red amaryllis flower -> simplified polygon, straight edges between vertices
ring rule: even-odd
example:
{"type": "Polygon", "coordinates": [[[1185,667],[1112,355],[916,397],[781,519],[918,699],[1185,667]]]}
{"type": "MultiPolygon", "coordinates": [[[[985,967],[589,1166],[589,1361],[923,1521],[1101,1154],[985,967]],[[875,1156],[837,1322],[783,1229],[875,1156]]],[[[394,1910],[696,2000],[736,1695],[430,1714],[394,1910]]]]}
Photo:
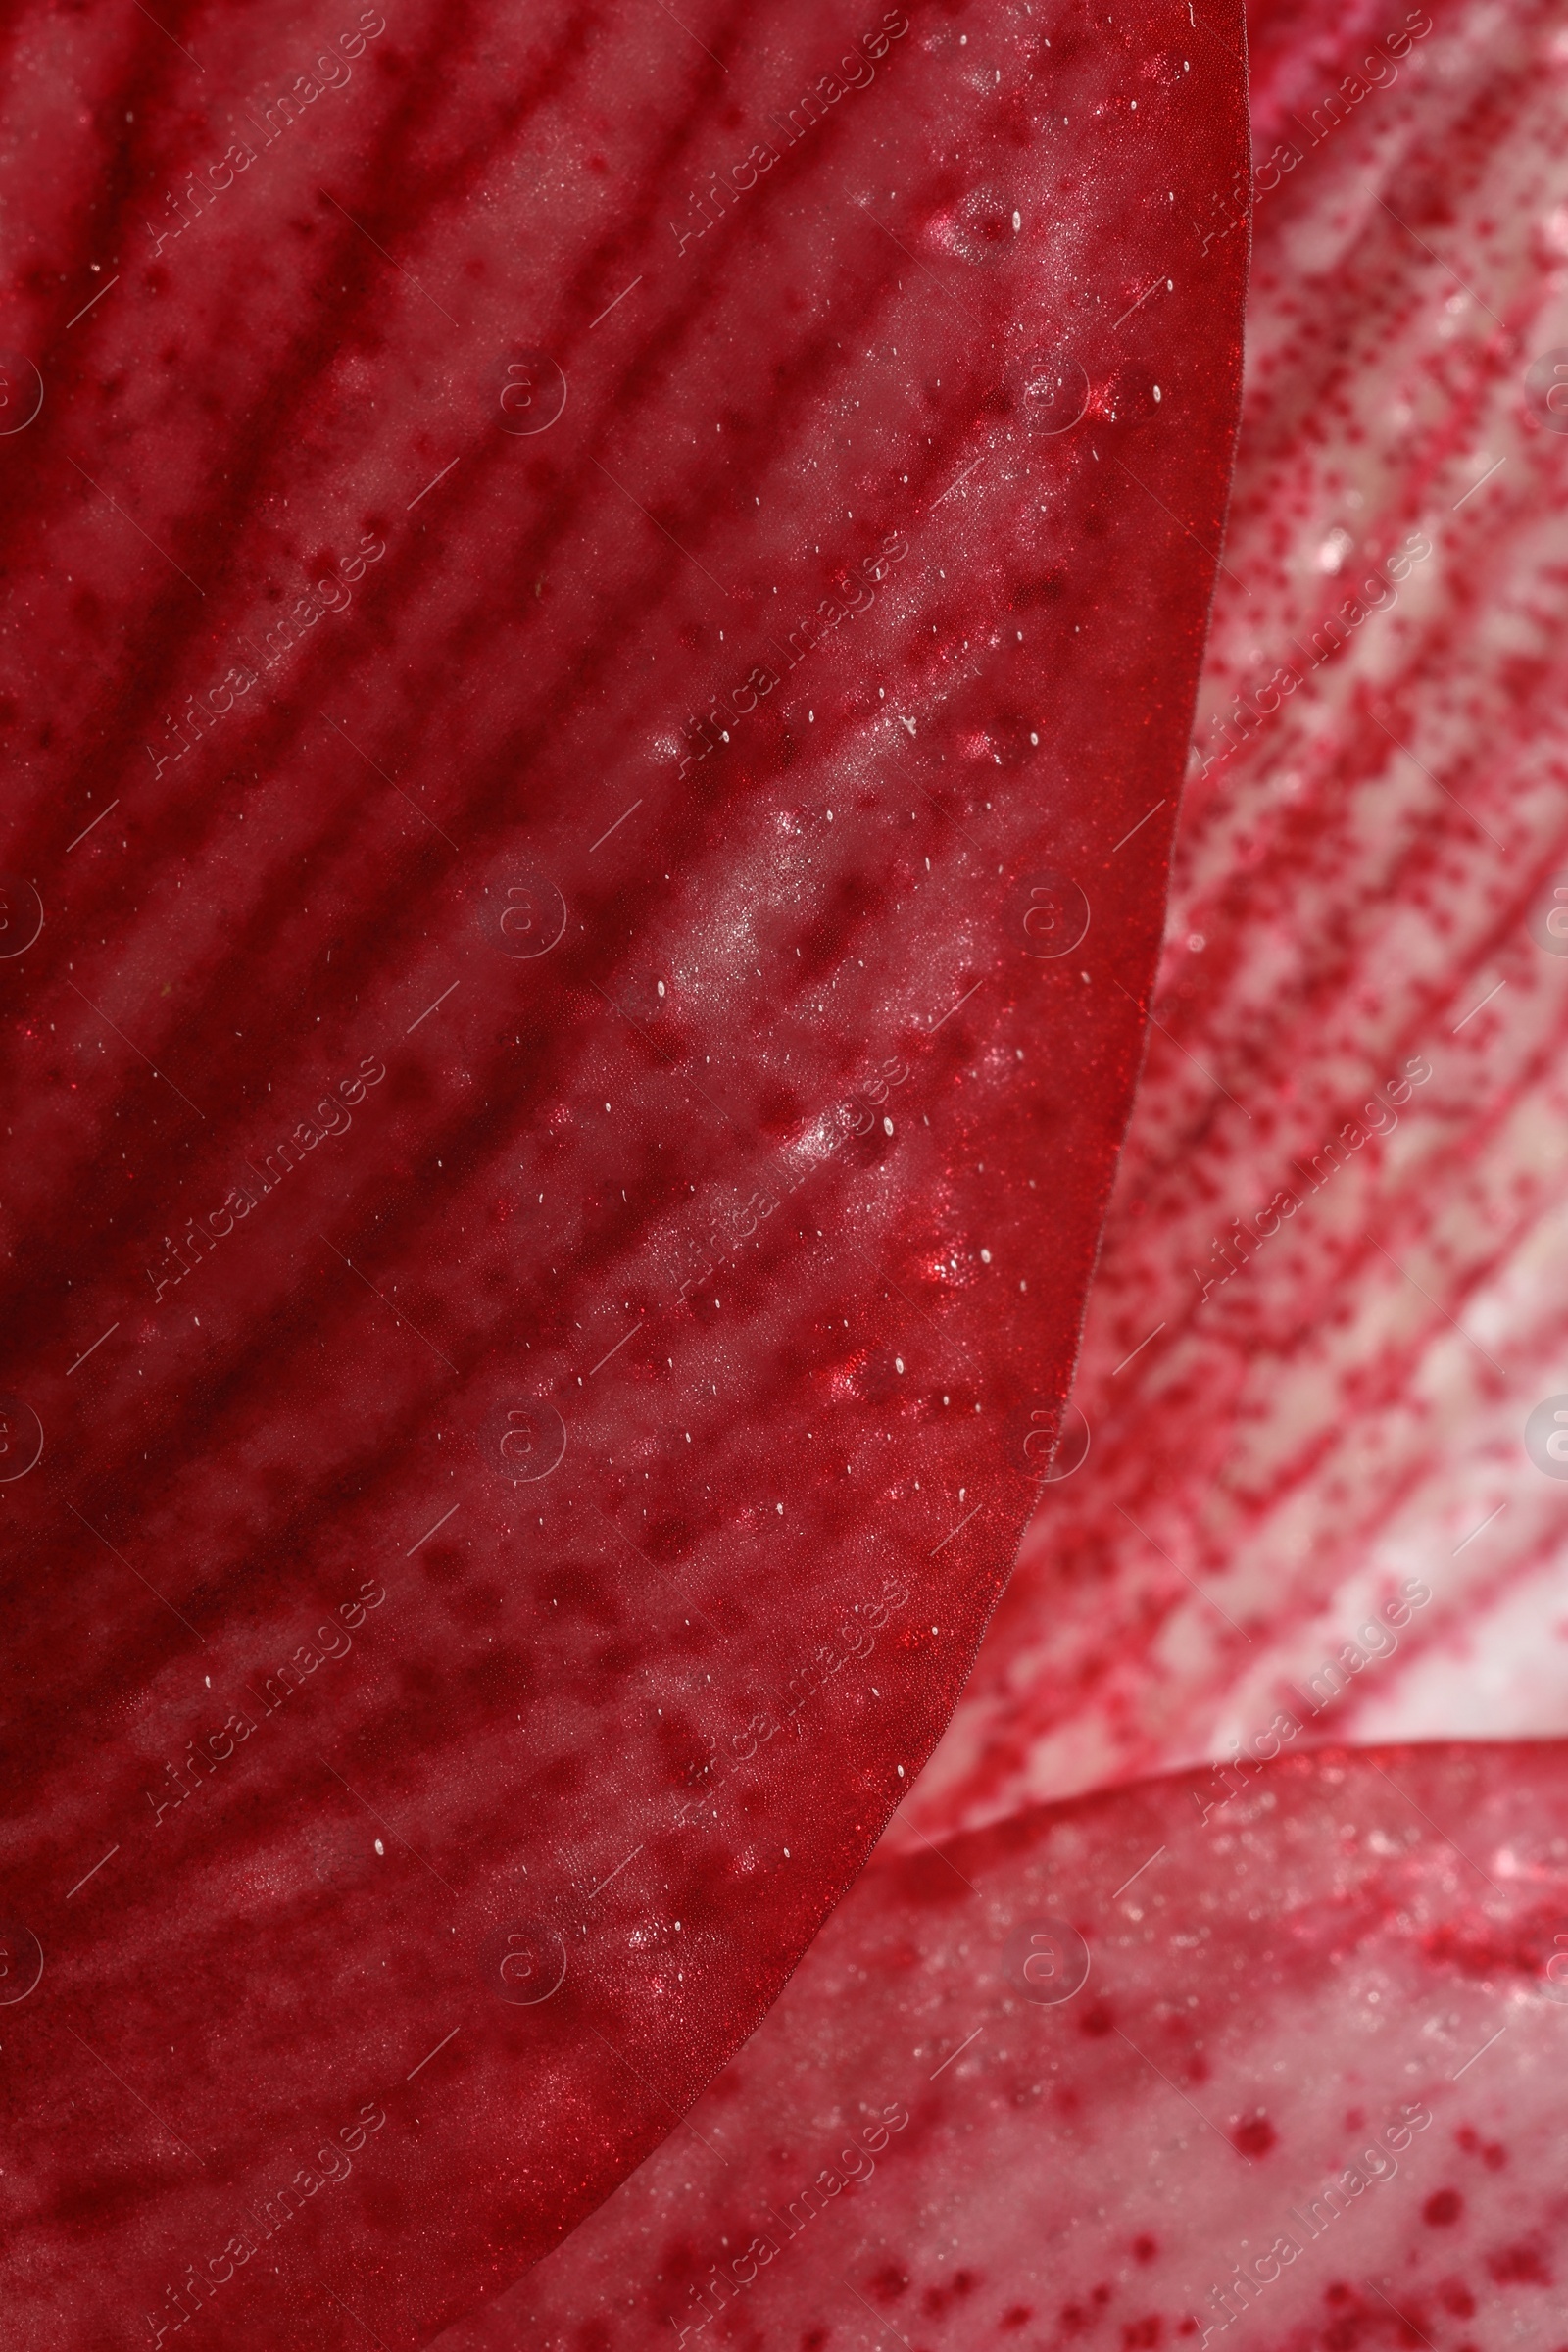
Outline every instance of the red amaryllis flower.
{"type": "Polygon", "coordinates": [[[1159,2346],[1558,2345],[1564,2255],[1551,2069],[1568,1963],[1561,1750],[1538,1745],[1325,1752],[1329,1739],[1561,1732],[1561,1329],[1554,1265],[1564,840],[1555,797],[1561,543],[1559,28],[1547,12],[1266,19],[1253,27],[1255,241],[1239,480],[1185,806],[1157,1019],[1093,1293],[1076,1393],[1094,1441],[1080,1468],[1048,1491],[954,1727],[880,1854],[764,2026],[654,2161],[458,2346],[757,2342],[1159,2346]],[[1207,1753],[1202,1771],[1038,1812],[1028,1802],[1207,1753]]]}

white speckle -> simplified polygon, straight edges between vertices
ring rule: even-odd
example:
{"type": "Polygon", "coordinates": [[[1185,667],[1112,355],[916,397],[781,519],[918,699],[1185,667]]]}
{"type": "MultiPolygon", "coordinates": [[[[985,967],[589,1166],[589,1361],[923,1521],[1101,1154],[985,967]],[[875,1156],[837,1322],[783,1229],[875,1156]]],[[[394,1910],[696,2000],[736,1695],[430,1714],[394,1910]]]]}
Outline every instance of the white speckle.
{"type": "Polygon", "coordinates": [[[905,1360],[901,1357],[896,1357],[896,1370],[901,1376],[905,1371],[905,1360]]]}
{"type": "Polygon", "coordinates": [[[1153,398],[1156,403],[1160,403],[1162,396],[1160,386],[1156,383],[1153,387],[1153,398]]]}
{"type": "Polygon", "coordinates": [[[901,1764],[896,1768],[899,1779],[906,1778],[905,1769],[901,1764]]]}
{"type": "Polygon", "coordinates": [[[666,993],[665,984],[662,978],[657,983],[657,992],[660,998],[663,998],[666,993]]]}
{"type": "Polygon", "coordinates": [[[1189,933],[1186,944],[1189,950],[1194,953],[1201,953],[1206,945],[1205,936],[1198,932],[1189,933]]]}
{"type": "Polygon", "coordinates": [[[987,1249],[982,1249],[980,1254],[982,1262],[988,1264],[991,1262],[991,1251],[987,1249]]]}
{"type": "Polygon", "coordinates": [[[882,1123],[886,1134],[891,1137],[894,1132],[894,1124],[890,1117],[884,1116],[882,1123]]]}
{"type": "Polygon", "coordinates": [[[1021,213],[1015,209],[1012,215],[1012,226],[1015,233],[1021,229],[1021,213]]]}

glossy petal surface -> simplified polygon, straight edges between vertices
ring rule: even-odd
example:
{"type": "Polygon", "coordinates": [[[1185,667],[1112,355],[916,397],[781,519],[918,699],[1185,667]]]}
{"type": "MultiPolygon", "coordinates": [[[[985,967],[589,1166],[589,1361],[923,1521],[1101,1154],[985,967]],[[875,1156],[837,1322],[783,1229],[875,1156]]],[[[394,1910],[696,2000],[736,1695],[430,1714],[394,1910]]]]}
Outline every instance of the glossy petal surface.
{"type": "Polygon", "coordinates": [[[5,1907],[45,1972],[7,2023],[8,2301],[40,2352],[196,2324],[208,2344],[412,2342],[551,2243],[650,2147],[765,2008],[945,1724],[1058,1435],[1091,1260],[1136,1068],[1238,405],[1242,242],[1203,243],[1211,198],[1246,178],[1240,51],[1163,4],[1109,18],[999,3],[860,28],[812,4],[713,11],[696,30],[662,9],[366,12],[327,47],[312,19],[21,12],[8,34],[24,127],[0,172],[16,243],[7,402],[43,401],[8,439],[9,695],[6,1459],[43,1451],[3,1488],[11,1569],[5,1907]]]}

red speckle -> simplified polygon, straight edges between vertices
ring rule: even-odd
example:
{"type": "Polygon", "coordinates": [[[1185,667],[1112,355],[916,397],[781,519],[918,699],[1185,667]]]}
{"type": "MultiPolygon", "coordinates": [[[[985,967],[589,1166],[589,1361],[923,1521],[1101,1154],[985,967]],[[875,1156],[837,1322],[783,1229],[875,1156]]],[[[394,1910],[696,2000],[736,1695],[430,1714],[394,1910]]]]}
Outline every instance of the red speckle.
{"type": "Polygon", "coordinates": [[[1551,2283],[1551,2276],[1539,2251],[1533,2246],[1521,2243],[1499,2249],[1488,2257],[1488,2271],[1496,2283],[1526,2283],[1545,2286],[1551,2283]]]}
{"type": "Polygon", "coordinates": [[[1423,2219],[1431,2227],[1449,2227],[1458,2221],[1463,2209],[1463,2200],[1459,2193],[1451,2188],[1445,2188],[1433,2193],[1423,2205],[1423,2219]]]}
{"type": "Polygon", "coordinates": [[[1162,2341],[1163,2320],[1157,2315],[1150,2315],[1140,2320],[1124,2325],[1122,2335],[1124,2352],[1150,2352],[1162,2341]]]}
{"type": "Polygon", "coordinates": [[[1151,2235],[1143,2232],[1133,2241],[1132,2250],[1136,2260],[1146,2264],[1154,2260],[1158,2252],[1157,2241],[1151,2235]]]}
{"type": "Polygon", "coordinates": [[[933,2318],[940,2317],[946,2310],[952,2298],[949,2291],[934,2284],[926,2289],[921,2300],[921,2308],[924,2315],[933,2318]]]}
{"type": "Polygon", "coordinates": [[[1001,2328],[1004,2329],[1016,2329],[1024,2327],[1033,2315],[1032,2306],[1019,2304],[1011,2307],[1003,2317],[1000,2323],[1001,2328]]]}
{"type": "Polygon", "coordinates": [[[1106,2004],[1098,2001],[1091,2004],[1080,2020],[1080,2032],[1092,2037],[1103,2037],[1113,2031],[1113,2022],[1110,2010],[1106,2004]]]}
{"type": "Polygon", "coordinates": [[[1475,2297],[1461,2278],[1449,2278],[1440,2282],[1437,2290],[1439,2298],[1447,2312],[1455,2317],[1466,2318],[1474,2315],[1476,2308],[1475,2297]]]}
{"type": "Polygon", "coordinates": [[[906,2291],[910,2283],[909,2277],[891,2262],[875,2274],[870,2282],[871,2292],[882,2303],[892,2303],[906,2291]]]}
{"type": "Polygon", "coordinates": [[[1233,2143],[1240,2152],[1250,2157],[1261,2157],[1273,2149],[1278,2142],[1278,2133],[1265,2115],[1261,2111],[1240,2124],[1233,2135],[1233,2143]]]}

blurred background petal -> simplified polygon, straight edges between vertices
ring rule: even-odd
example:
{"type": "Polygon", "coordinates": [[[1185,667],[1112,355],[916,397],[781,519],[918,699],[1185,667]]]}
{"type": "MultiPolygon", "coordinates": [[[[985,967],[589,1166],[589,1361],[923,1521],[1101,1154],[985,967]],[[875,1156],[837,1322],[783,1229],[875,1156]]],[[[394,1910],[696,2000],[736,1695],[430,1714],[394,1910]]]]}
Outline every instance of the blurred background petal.
{"type": "Polygon", "coordinates": [[[1568,1730],[1568,1595],[1561,1581],[1568,1468],[1526,1445],[1529,1415],[1567,1387],[1562,1026],[1568,1003],[1568,925],[1552,887],[1568,870],[1564,630],[1568,610],[1568,347],[1554,406],[1551,353],[1568,345],[1568,172],[1562,137],[1568,32],[1554,8],[1409,10],[1267,11],[1253,28],[1255,237],[1238,477],[1178,840],[1156,1020],[1093,1291],[1075,1395],[1093,1434],[1084,1467],[1046,1494],[957,1715],[909,1808],[927,1832],[1225,1750],[1348,1642],[1378,1596],[1414,1572],[1433,1588],[1392,1655],[1354,1672],[1310,1727],[1322,1739],[1502,1737],[1568,1730]]]}

